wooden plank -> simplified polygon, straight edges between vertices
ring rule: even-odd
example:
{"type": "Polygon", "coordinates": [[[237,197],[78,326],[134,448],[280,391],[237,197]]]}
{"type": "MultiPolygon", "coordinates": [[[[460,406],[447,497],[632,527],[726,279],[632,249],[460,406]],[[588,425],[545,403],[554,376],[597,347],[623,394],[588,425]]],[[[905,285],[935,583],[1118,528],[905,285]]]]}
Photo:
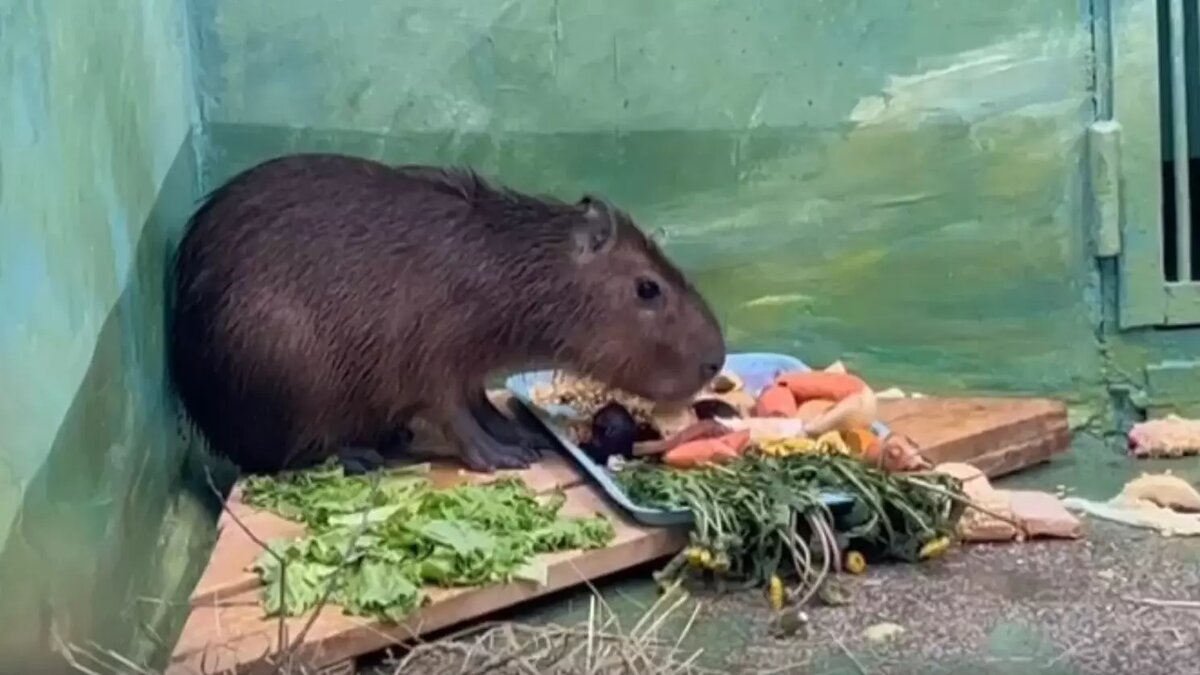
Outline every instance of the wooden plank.
{"type": "MultiPolygon", "coordinates": [[[[218,520],[218,540],[210,555],[207,568],[191,596],[192,606],[213,602],[217,598],[227,598],[258,586],[258,578],[249,568],[261,553],[261,547],[244,531],[248,529],[263,542],[297,537],[303,534],[304,526],[246,505],[240,500],[241,488],[240,483],[232,490],[227,502],[228,509],[246,526],[243,530],[226,511],[218,520]]],[[[494,475],[467,471],[452,462],[443,460],[432,462],[431,479],[436,486],[447,487],[463,483],[480,483],[506,476],[517,476],[537,494],[578,485],[582,480],[580,473],[562,457],[553,454],[535,466],[519,471],[497,471],[494,475]]]]}
{"type": "MultiPolygon", "coordinates": [[[[326,608],[318,617],[295,656],[309,668],[318,668],[503,609],[536,597],[672,554],[686,544],[686,532],[680,529],[642,528],[615,511],[589,486],[569,488],[564,513],[578,517],[602,512],[614,520],[617,536],[610,546],[597,551],[574,551],[542,556],[549,569],[549,584],[541,587],[523,582],[476,588],[437,589],[430,593],[430,603],[403,624],[390,626],[345,616],[335,607],[326,608]]],[[[278,653],[279,621],[263,618],[257,589],[194,608],[177,645],[168,674],[237,672],[242,673],[272,672],[274,667],[267,655],[278,653]]],[[[295,638],[309,617],[286,620],[286,634],[295,638]]]]}
{"type": "Polygon", "coordinates": [[[917,443],[925,457],[934,464],[949,462],[964,462],[978,467],[991,479],[1046,461],[1053,455],[1067,450],[1071,441],[1066,407],[1062,402],[1045,399],[1003,398],[921,398],[880,401],[880,418],[896,432],[907,435],[917,443]]]}

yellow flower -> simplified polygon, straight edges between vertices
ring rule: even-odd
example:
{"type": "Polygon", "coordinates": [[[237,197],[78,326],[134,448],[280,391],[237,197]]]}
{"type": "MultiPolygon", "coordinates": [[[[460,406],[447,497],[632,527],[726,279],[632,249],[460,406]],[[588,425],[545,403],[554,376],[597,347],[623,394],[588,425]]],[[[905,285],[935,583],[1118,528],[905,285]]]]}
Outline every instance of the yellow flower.
{"type": "Polygon", "coordinates": [[[866,569],[866,563],[865,559],[861,553],[857,551],[848,551],[845,557],[844,564],[846,571],[852,574],[862,574],[866,569]]]}
{"type": "Polygon", "coordinates": [[[943,536],[932,540],[923,545],[919,553],[919,559],[927,559],[942,555],[949,549],[950,541],[948,537],[943,536]]]}
{"type": "Polygon", "coordinates": [[[816,445],[823,451],[829,454],[837,454],[844,455],[849,454],[849,448],[840,434],[836,431],[830,431],[817,438],[816,445]]]}
{"type": "Polygon", "coordinates": [[[812,439],[801,437],[789,437],[767,440],[762,442],[761,447],[764,455],[775,457],[787,456],[809,452],[818,446],[812,439]]]}
{"type": "Polygon", "coordinates": [[[784,590],[782,581],[778,575],[772,575],[769,582],[769,600],[773,610],[778,611],[783,607],[784,595],[784,590]]]}

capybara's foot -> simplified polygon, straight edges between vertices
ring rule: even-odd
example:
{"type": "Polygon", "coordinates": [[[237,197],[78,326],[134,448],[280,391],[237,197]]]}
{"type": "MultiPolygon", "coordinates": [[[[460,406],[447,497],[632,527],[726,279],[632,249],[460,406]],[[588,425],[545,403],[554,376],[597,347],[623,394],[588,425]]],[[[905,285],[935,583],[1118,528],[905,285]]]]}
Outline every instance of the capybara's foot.
{"type": "Polygon", "coordinates": [[[482,427],[470,408],[464,407],[451,416],[447,426],[450,433],[446,434],[450,439],[457,441],[460,448],[462,461],[472,471],[488,473],[503,469],[524,469],[537,459],[536,454],[518,444],[504,443],[490,434],[482,427]]]}
{"type": "Polygon", "coordinates": [[[341,449],[337,454],[337,458],[346,475],[359,475],[371,472],[382,468],[385,463],[384,457],[376,450],[372,448],[356,447],[347,447],[341,449]]]}
{"type": "Polygon", "coordinates": [[[489,435],[504,445],[519,447],[521,455],[531,463],[539,460],[543,451],[553,450],[553,446],[543,435],[527,428],[520,422],[501,413],[491,402],[483,391],[479,390],[471,395],[467,404],[471,414],[482,429],[489,435]]]}

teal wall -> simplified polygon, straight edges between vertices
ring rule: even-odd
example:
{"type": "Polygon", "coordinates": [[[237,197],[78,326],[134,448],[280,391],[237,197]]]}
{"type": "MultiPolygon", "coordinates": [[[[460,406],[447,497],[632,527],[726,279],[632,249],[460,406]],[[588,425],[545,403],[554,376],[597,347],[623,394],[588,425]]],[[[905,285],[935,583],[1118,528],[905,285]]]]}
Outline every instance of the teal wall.
{"type": "Polygon", "coordinates": [[[184,10],[175,0],[122,0],[111,2],[69,2],[65,0],[0,0],[0,304],[5,310],[0,335],[0,523],[0,673],[39,672],[52,631],[67,643],[83,645],[90,639],[134,657],[155,651],[162,617],[179,613],[166,603],[175,588],[187,593],[193,561],[200,562],[211,533],[203,524],[212,517],[178,488],[186,454],[165,389],[162,328],[165,259],[199,187],[190,135],[197,116],[184,10]]]}
{"type": "Polygon", "coordinates": [[[267,156],[301,149],[331,149],[398,161],[466,161],[521,187],[571,196],[586,188],[607,192],[653,229],[666,228],[669,249],[693,272],[719,309],[735,349],[780,349],[819,363],[843,356],[878,382],[936,392],[962,389],[1058,393],[1094,402],[1104,398],[1093,308],[1087,302],[1090,269],[1080,211],[1084,127],[1093,115],[1086,4],[1075,0],[1013,0],[1003,3],[902,3],[693,0],[569,3],[551,0],[323,3],[309,0],[288,4],[202,0],[201,78],[207,122],[206,182],[212,184],[267,156]]]}

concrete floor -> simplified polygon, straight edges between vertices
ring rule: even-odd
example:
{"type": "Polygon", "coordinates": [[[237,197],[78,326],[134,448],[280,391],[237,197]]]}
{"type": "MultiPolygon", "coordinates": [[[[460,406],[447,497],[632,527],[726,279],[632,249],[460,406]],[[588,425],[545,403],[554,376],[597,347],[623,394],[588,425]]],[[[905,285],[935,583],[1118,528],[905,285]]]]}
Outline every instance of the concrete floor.
{"type": "MultiPolygon", "coordinates": [[[[1200,600],[1200,539],[1171,539],[1149,532],[1085,518],[1086,538],[1076,542],[1052,541],[1002,545],[974,545],[957,550],[940,560],[920,565],[891,565],[872,568],[866,576],[846,579],[854,598],[850,607],[811,607],[808,634],[779,639],[771,635],[769,610],[761,593],[696,594],[703,608],[683,644],[685,649],[704,649],[702,664],[730,673],[883,674],[937,674],[1156,675],[1200,673],[1200,610],[1156,607],[1145,600],[1200,600]],[[887,641],[875,642],[864,636],[865,629],[884,622],[898,624],[904,631],[887,641]]],[[[1071,455],[1000,483],[1044,490],[1067,484],[1080,496],[1103,499],[1114,495],[1130,476],[1165,467],[1194,481],[1200,480],[1200,458],[1136,464],[1093,438],[1077,438],[1071,455]]],[[[604,585],[603,594],[619,615],[635,618],[655,595],[644,570],[604,585]]],[[[579,591],[510,617],[518,621],[567,623],[587,619],[588,591],[579,591]]]]}

